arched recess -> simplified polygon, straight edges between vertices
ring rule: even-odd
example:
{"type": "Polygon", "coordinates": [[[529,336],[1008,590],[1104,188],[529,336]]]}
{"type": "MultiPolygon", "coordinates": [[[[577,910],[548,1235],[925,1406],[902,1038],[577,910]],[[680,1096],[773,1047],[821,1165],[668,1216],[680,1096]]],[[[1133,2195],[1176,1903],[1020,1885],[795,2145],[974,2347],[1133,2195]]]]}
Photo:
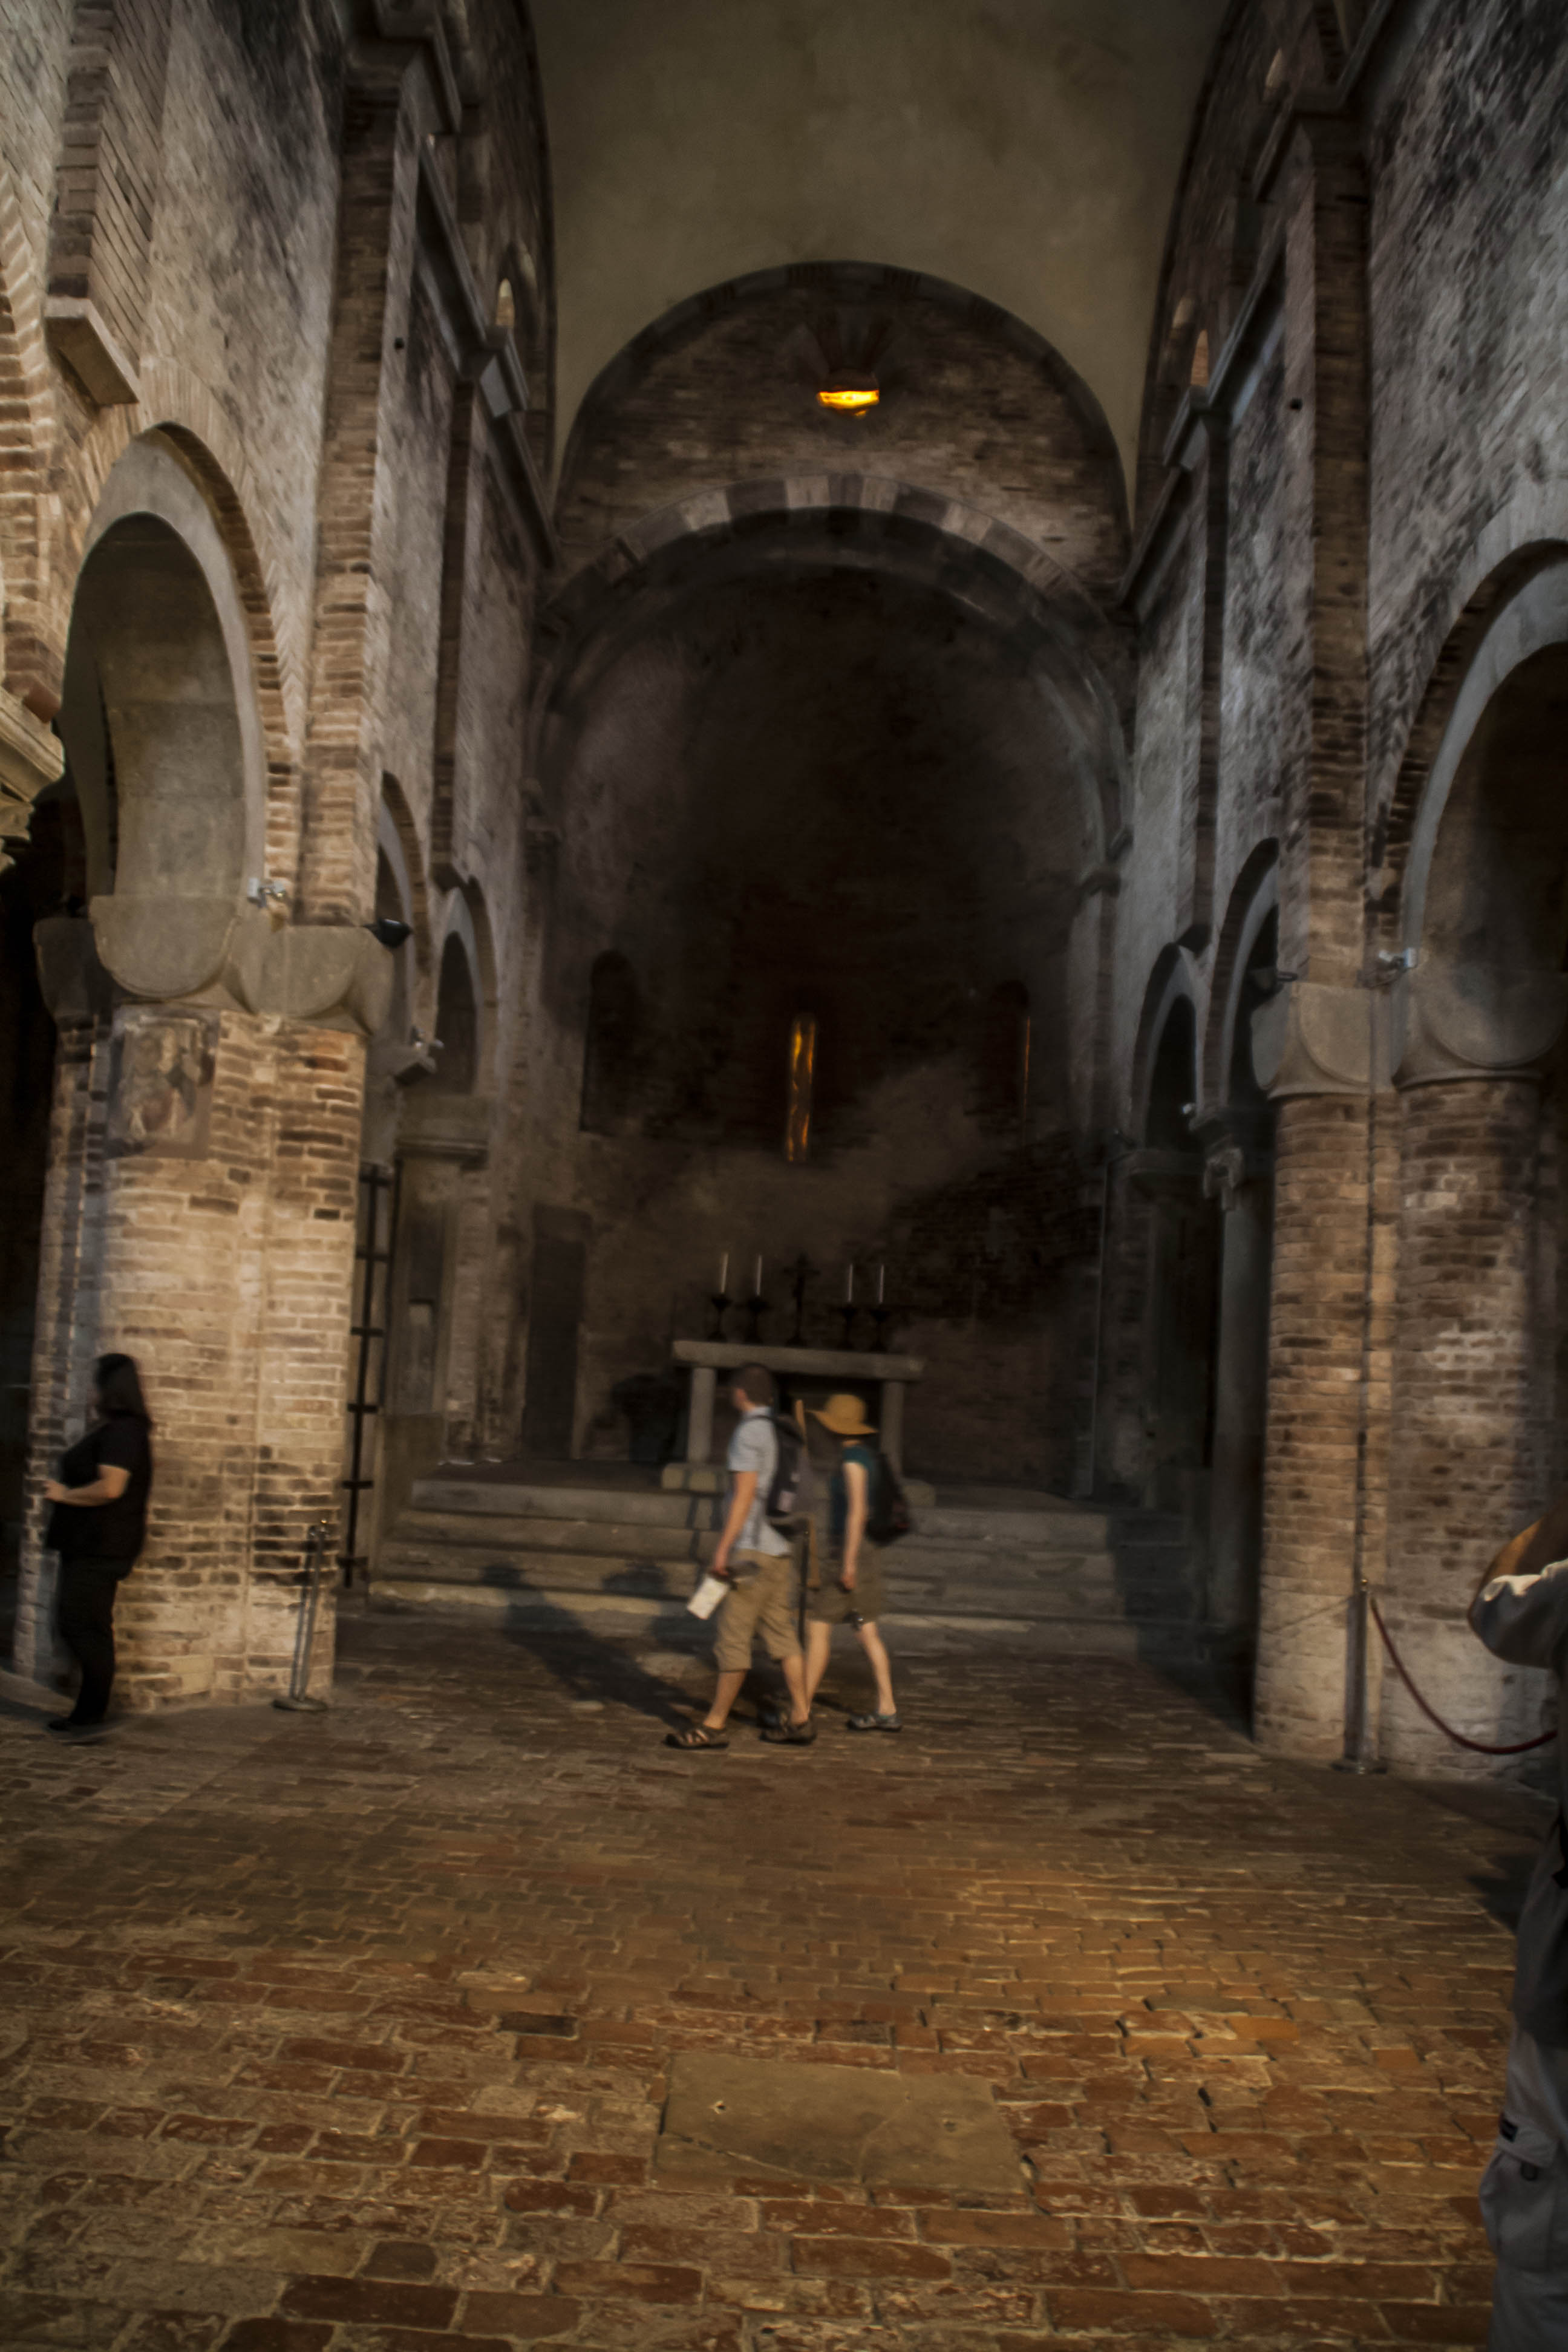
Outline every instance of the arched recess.
{"type": "MultiPolygon", "coordinates": [[[[249,689],[262,744],[266,786],[264,843],[267,873],[293,888],[298,874],[300,814],[298,760],[304,727],[309,607],[288,585],[289,573],[269,542],[267,502],[252,477],[241,436],[214,391],[182,362],[153,356],[141,364],[141,405],[103,408],[81,444],[63,455],[64,486],[56,545],[49,562],[50,579],[71,583],[106,515],[123,511],[120,483],[128,467],[139,467],[154,512],[163,512],[160,486],[180,474],[195,489],[224,551],[227,598],[236,604],[247,646],[249,689]],[[150,479],[148,458],[159,463],[159,480],[150,479]]],[[[68,615],[62,611],[54,619],[63,642],[68,615]]]]}
{"type": "Polygon", "coordinates": [[[646,632],[659,600],[671,601],[694,581],[808,566],[882,574],[931,587],[1000,638],[1016,666],[1036,677],[1071,738],[1073,779],[1084,821],[1084,866],[1100,863],[1124,825],[1131,652],[1125,634],[1045,551],[993,518],[957,500],[882,475],[798,474],[716,487],[645,518],[568,583],[539,618],[540,659],[532,706],[532,767],[543,778],[552,771],[554,738],[576,717],[630,632],[646,632]]]}
{"type": "Polygon", "coordinates": [[[1135,1146],[1123,1161],[1118,1272],[1122,1327],[1131,1344],[1121,1377],[1131,1383],[1121,1407],[1136,1435],[1122,1441],[1123,1454],[1144,1504],[1183,1513],[1200,1529],[1205,1525],[1214,1431],[1214,1381],[1218,1234],[1217,1210],[1204,1188],[1204,1160],[1192,1127],[1197,1095],[1198,1009],[1190,961],[1184,950],[1166,948],[1150,977],[1135,1057],[1132,1095],[1135,1146]]]}
{"type": "Polygon", "coordinates": [[[1257,999],[1257,982],[1248,983],[1247,975],[1258,967],[1258,944],[1279,902],[1279,844],[1271,839],[1257,845],[1245,860],[1235,883],[1215,945],[1200,1070],[1200,1103],[1205,1111],[1225,1106],[1233,1092],[1232,1079],[1238,1051],[1251,1052],[1244,1031],[1257,999]]]}
{"type": "Polygon", "coordinates": [[[1527,550],[1500,568],[1466,608],[1427,689],[1387,814],[1385,901],[1396,905],[1399,944],[1419,953],[1426,924],[1427,889],[1438,838],[1461,764],[1496,695],[1518,668],[1568,638],[1568,546],[1527,550]],[[1417,777],[1415,771],[1428,747],[1431,757],[1417,777]]]}
{"type": "MultiPolygon", "coordinates": [[[[1195,1033],[1197,991],[1192,961],[1186,950],[1172,943],[1159,952],[1146,985],[1129,1078],[1127,1110],[1129,1134],[1145,1139],[1149,1122],[1152,1087],[1158,1051],[1176,1004],[1184,1002],[1195,1033]]],[[[1196,1068],[1194,1060],[1193,1078],[1195,1090],[1196,1068]]]]}

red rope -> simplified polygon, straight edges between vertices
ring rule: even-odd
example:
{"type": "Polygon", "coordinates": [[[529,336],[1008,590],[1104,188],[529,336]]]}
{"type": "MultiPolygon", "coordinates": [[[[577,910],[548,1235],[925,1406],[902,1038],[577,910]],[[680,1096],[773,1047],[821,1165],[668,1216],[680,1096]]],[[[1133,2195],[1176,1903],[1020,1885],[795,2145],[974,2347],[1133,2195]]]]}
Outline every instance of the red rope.
{"type": "Polygon", "coordinates": [[[1493,1746],[1472,1739],[1456,1731],[1439,1717],[1419,1691],[1399,1655],[1375,1600],[1369,1591],[1368,1600],[1370,1610],[1395,1670],[1418,1706],[1433,1724],[1449,1738],[1464,1748],[1489,1756],[1516,1755],[1548,1744],[1558,1736],[1555,1729],[1526,1741],[1506,1746],[1493,1746]]]}

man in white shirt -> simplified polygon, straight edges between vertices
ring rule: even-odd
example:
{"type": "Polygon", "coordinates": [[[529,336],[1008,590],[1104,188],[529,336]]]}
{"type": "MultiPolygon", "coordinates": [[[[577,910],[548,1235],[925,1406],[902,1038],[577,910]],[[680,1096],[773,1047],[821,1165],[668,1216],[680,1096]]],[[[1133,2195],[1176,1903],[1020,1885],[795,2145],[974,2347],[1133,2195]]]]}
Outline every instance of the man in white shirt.
{"type": "MultiPolygon", "coordinates": [[[[1514,2024],[1499,2136],[1480,2186],[1481,2209],[1497,2261],[1489,2352],[1543,2352],[1568,2345],[1568,1748],[1561,1727],[1557,1748],[1559,1811],[1535,1866],[1520,1926],[1512,2007],[1514,2024]]],[[[1472,1628],[1493,1653],[1510,1662],[1551,1670],[1557,1682],[1560,1727],[1568,1654],[1568,1497],[1565,1493],[1542,1519],[1511,1540],[1491,1564],[1469,1612],[1472,1628]]]]}
{"type": "Polygon", "coordinates": [[[731,1395],[739,1417],[726,1461],[730,1477],[727,1514],[710,1571],[732,1586],[718,1612],[715,1653],[718,1674],[713,1703],[702,1723],[667,1737],[666,1745],[692,1751],[727,1748],[723,1729],[751,1663],[753,1642],[759,1636],[784,1675],[791,1700],[790,1717],[766,1736],[778,1744],[805,1745],[816,1738],[805,1695],[802,1653],[795,1622],[795,1549],[768,1518],[765,1507],[777,1465],[778,1447],[771,1413],[777,1391],[771,1374],[763,1367],[746,1366],[736,1373],[731,1395]]]}

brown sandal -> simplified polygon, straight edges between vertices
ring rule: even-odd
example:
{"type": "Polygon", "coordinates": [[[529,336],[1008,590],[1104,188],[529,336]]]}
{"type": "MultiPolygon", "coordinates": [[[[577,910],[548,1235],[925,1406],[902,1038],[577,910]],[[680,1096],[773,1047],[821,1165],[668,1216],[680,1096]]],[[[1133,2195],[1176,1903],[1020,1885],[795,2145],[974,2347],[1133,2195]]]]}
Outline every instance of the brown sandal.
{"type": "Polygon", "coordinates": [[[710,1730],[705,1725],[699,1723],[681,1731],[667,1733],[664,1743],[666,1747],[685,1751],[721,1750],[728,1748],[728,1740],[710,1730]]]}

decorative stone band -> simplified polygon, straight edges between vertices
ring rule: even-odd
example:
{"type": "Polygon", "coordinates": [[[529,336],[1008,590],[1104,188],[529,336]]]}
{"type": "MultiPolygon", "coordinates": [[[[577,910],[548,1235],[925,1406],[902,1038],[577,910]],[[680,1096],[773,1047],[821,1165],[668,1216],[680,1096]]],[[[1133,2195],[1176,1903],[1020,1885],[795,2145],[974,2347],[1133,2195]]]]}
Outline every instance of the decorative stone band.
{"type": "MultiPolygon", "coordinates": [[[[10,692],[0,687],[0,843],[26,839],[32,804],[39,792],[60,776],[64,762],[63,745],[51,730],[10,692]]],[[[0,874],[14,862],[0,845],[0,874]]]]}
{"type": "Polygon", "coordinates": [[[1500,1076],[1539,1077],[1562,1038],[1568,1015],[1568,975],[1555,972],[1508,972],[1487,965],[1468,964],[1456,969],[1426,964],[1400,979],[1390,992],[1389,1058],[1394,1083],[1401,1087],[1500,1076]]]}
{"type": "Polygon", "coordinates": [[[1365,1096],[1372,1079],[1373,998],[1371,991],[1299,982],[1289,983],[1252,1014],[1253,1064],[1258,1081],[1274,1099],[1322,1095],[1365,1096]]]}
{"type": "Polygon", "coordinates": [[[1337,988],[1300,982],[1289,984],[1253,1013],[1253,1060],[1258,1081],[1275,1099],[1320,1095],[1364,1096],[1372,1086],[1399,1087],[1506,1076],[1538,1078],[1561,1041],[1568,1016],[1568,975],[1551,972],[1512,973],[1476,963],[1455,969],[1431,964],[1399,977],[1389,989],[1337,988]]]}
{"type": "Polygon", "coordinates": [[[371,1035],[390,1010],[393,979],[392,956],[362,926],[278,926],[268,914],[220,898],[116,895],[93,899],[89,920],[50,917],[35,927],[40,984],[51,1013],[62,1028],[90,1021],[110,1009],[115,995],[165,1003],[195,1000],[371,1035]]]}

